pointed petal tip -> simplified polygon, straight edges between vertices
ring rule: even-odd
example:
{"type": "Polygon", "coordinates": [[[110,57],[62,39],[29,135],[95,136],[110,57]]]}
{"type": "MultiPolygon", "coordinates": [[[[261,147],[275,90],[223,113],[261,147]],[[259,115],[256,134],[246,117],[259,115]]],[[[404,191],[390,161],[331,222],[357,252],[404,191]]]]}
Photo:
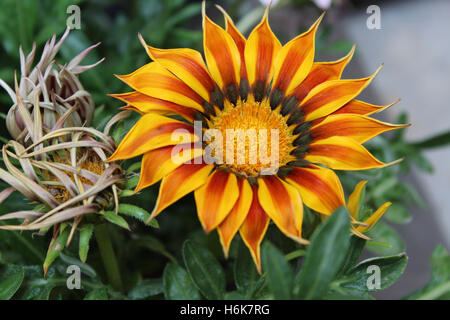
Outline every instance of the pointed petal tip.
{"type": "Polygon", "coordinates": [[[390,167],[400,163],[405,159],[405,157],[401,157],[403,158],[400,158],[391,162],[383,164],[385,165],[381,167],[384,167],[382,168],[386,167],[390,167]]]}

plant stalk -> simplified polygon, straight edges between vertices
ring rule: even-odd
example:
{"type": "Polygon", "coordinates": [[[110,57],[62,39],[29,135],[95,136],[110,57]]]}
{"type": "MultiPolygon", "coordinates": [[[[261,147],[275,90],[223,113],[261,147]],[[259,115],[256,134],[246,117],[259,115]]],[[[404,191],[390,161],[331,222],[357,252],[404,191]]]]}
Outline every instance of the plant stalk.
{"type": "Polygon", "coordinates": [[[98,245],[103,263],[107,276],[109,282],[114,289],[123,292],[123,285],[119,268],[117,260],[107,228],[107,223],[101,223],[95,225],[94,230],[95,237],[98,245]]]}

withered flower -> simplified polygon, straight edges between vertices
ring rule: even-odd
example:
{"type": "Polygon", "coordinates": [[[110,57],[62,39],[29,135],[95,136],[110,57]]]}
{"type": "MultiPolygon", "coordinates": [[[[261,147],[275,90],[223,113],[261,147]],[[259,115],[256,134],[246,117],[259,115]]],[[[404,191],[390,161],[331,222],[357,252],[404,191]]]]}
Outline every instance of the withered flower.
{"type": "MultiPolygon", "coordinates": [[[[39,62],[32,68],[37,46],[34,42],[31,52],[25,57],[21,47],[19,51],[21,67],[20,79],[18,91],[13,90],[0,78],[0,84],[9,94],[13,102],[6,119],[7,128],[13,139],[25,145],[31,144],[29,128],[27,126],[27,119],[23,118],[23,112],[19,112],[19,96],[24,108],[30,111],[35,106],[39,106],[43,133],[49,133],[61,117],[69,110],[74,109],[60,125],[68,127],[91,126],[95,107],[92,97],[83,87],[78,78],[78,74],[97,66],[103,59],[93,64],[84,66],[80,64],[90,51],[99,45],[98,43],[86,49],[73,58],[69,63],[62,65],[56,62],[55,58],[61,46],[69,33],[68,28],[57,43],[55,35],[46,42],[39,62]]],[[[32,118],[35,113],[31,112],[32,118]]]]}

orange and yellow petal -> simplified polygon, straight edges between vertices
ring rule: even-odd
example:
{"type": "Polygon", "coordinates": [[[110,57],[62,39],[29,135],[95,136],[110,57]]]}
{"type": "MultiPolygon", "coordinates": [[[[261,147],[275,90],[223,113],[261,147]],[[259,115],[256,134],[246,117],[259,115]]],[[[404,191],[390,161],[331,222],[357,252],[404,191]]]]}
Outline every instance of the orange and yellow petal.
{"type": "Polygon", "coordinates": [[[183,164],[191,163],[192,159],[202,156],[204,151],[200,145],[188,143],[186,144],[181,144],[174,146],[168,146],[156,149],[145,153],[142,159],[140,176],[138,184],[134,191],[137,192],[154,184],[183,164]]]}
{"type": "Polygon", "coordinates": [[[211,99],[211,93],[215,88],[215,84],[207,70],[206,66],[200,53],[195,50],[186,48],[178,49],[159,49],[147,45],[141,40],[149,56],[155,61],[159,63],[189,86],[194,91],[200,95],[203,99],[209,102],[211,99]]]}
{"type": "Polygon", "coordinates": [[[312,89],[322,83],[327,81],[340,79],[342,73],[345,67],[354,55],[355,46],[353,46],[351,51],[344,57],[339,60],[330,62],[319,62],[313,63],[310,71],[304,81],[301,82],[298,86],[293,89],[291,94],[296,97],[298,101],[302,101],[308,94],[312,89]]]}
{"type": "Polygon", "coordinates": [[[395,164],[397,161],[386,164],[377,159],[364,147],[359,143],[350,138],[344,137],[332,137],[314,142],[309,145],[308,153],[305,157],[305,160],[315,163],[323,164],[332,169],[341,170],[365,170],[384,167],[395,164]]]}
{"type": "Polygon", "coordinates": [[[108,161],[112,161],[132,158],[152,150],[166,146],[193,142],[199,141],[199,137],[195,135],[193,125],[160,115],[151,113],[142,116],[122,140],[118,147],[108,161]]]}
{"type": "Polygon", "coordinates": [[[360,203],[361,195],[367,182],[367,181],[363,180],[365,181],[360,181],[355,187],[353,191],[350,195],[348,200],[347,207],[351,216],[355,219],[357,219],[359,204],[360,203]]]}
{"type": "Polygon", "coordinates": [[[231,36],[235,43],[240,55],[241,61],[240,74],[241,82],[243,79],[247,79],[247,73],[245,65],[245,59],[244,54],[246,42],[245,38],[237,28],[234,24],[231,18],[221,6],[217,6],[224,16],[225,20],[225,31],[231,36]]]}
{"type": "Polygon", "coordinates": [[[212,164],[207,165],[203,164],[196,164],[196,159],[193,159],[194,164],[184,164],[173,171],[162,179],[156,204],[151,214],[150,219],[154,218],[163,210],[181,198],[205,184],[208,180],[208,176],[214,167],[212,164]]]}
{"type": "Polygon", "coordinates": [[[273,88],[286,94],[290,94],[292,90],[298,86],[307,76],[313,64],[315,45],[315,35],[319,24],[323,17],[323,13],[309,30],[293,39],[283,46],[278,53],[274,62],[274,69],[273,88]]]}
{"type": "Polygon", "coordinates": [[[229,97],[234,94],[238,95],[238,91],[240,80],[240,64],[241,60],[239,52],[234,40],[228,33],[208,18],[205,13],[204,4],[203,5],[203,35],[204,53],[209,71],[212,77],[225,94],[225,95],[229,97]]]}
{"type": "Polygon", "coordinates": [[[250,207],[252,203],[253,196],[253,192],[251,187],[247,180],[248,179],[238,178],[239,197],[235,204],[233,208],[217,229],[224,253],[227,258],[230,245],[233,238],[238,231],[245,219],[249,211],[250,207]]]}
{"type": "Polygon", "coordinates": [[[368,231],[375,226],[375,225],[381,218],[387,210],[391,205],[392,203],[390,202],[386,202],[373,213],[369,218],[363,222],[369,226],[359,226],[355,229],[360,232],[366,232],[368,231]]]}
{"type": "Polygon", "coordinates": [[[199,219],[205,231],[209,232],[217,227],[227,216],[233,208],[239,196],[239,190],[236,175],[222,170],[216,170],[211,175],[205,184],[194,192],[194,195],[199,219]]]}
{"type": "Polygon", "coordinates": [[[268,216],[260,204],[258,197],[258,187],[254,186],[253,185],[252,190],[253,195],[250,208],[246,217],[240,228],[240,234],[244,242],[249,249],[258,271],[261,275],[261,265],[260,248],[260,244],[263,239],[269,224],[270,220],[268,216]]]}
{"type": "Polygon", "coordinates": [[[258,198],[262,208],[284,234],[302,244],[306,243],[301,234],[302,230],[303,210],[302,200],[296,188],[283,181],[276,176],[268,176],[257,180],[259,184],[258,193],[258,198]]]}
{"type": "Polygon", "coordinates": [[[359,95],[363,89],[367,87],[372,80],[376,75],[380,69],[378,69],[372,76],[360,79],[333,80],[325,82],[312,89],[300,104],[300,106],[305,114],[305,121],[311,121],[326,116],[335,111],[359,95]]]}
{"type": "Polygon", "coordinates": [[[338,177],[332,170],[314,165],[310,165],[306,167],[293,168],[285,180],[296,188],[305,204],[310,208],[320,213],[328,215],[334,212],[338,208],[345,205],[345,199],[343,189],[338,177]]]}
{"type": "Polygon", "coordinates": [[[192,108],[200,111],[204,111],[203,104],[204,100],[202,97],[160,64],[156,62],[152,62],[147,64],[130,74],[117,76],[119,78],[135,90],[152,97],[171,102],[183,106],[192,108]]]}
{"type": "Polygon", "coordinates": [[[353,99],[342,107],[332,113],[333,114],[357,114],[364,115],[368,116],[379,112],[384,110],[390,107],[396,103],[401,100],[397,100],[390,104],[385,106],[380,106],[372,104],[362,101],[354,99],[353,99]]]}
{"type": "Polygon", "coordinates": [[[177,114],[182,116],[186,119],[192,121],[194,117],[196,110],[191,108],[179,105],[172,102],[148,96],[144,94],[136,91],[126,93],[118,94],[110,94],[110,96],[118,99],[128,104],[129,105],[121,108],[135,111],[141,114],[153,113],[157,113],[165,115],[175,115],[177,114]]]}
{"type": "Polygon", "coordinates": [[[273,33],[268,22],[268,8],[267,8],[263,18],[259,25],[254,28],[247,40],[244,53],[249,85],[256,96],[256,101],[261,101],[268,85],[272,77],[274,68],[273,67],[275,59],[282,46],[279,41],[273,33]]]}
{"type": "Polygon", "coordinates": [[[315,141],[335,136],[340,136],[352,138],[359,143],[363,143],[384,132],[396,129],[404,128],[410,125],[395,125],[379,121],[366,116],[351,114],[343,114],[339,115],[331,115],[327,117],[321,122],[311,128],[311,136],[315,141]]]}

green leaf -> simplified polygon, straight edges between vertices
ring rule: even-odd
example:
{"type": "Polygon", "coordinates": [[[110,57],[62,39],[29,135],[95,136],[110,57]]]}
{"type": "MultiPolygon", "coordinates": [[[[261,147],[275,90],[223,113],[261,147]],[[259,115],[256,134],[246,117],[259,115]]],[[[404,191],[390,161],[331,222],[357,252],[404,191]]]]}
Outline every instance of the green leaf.
{"type": "Polygon", "coordinates": [[[250,299],[255,292],[261,287],[264,281],[260,276],[257,271],[256,267],[250,254],[247,248],[241,240],[238,247],[238,251],[234,266],[234,277],[236,286],[238,290],[242,293],[244,293],[246,298],[250,299]]]}
{"type": "Polygon", "coordinates": [[[86,262],[89,249],[89,243],[93,233],[94,229],[94,225],[92,224],[85,224],[80,228],[79,247],[79,255],[80,259],[82,262],[86,262]]]}
{"type": "Polygon", "coordinates": [[[183,268],[176,264],[168,263],[164,270],[163,277],[163,285],[165,298],[169,300],[197,300],[202,299],[197,289],[189,275],[183,268]]]}
{"type": "Polygon", "coordinates": [[[269,290],[274,295],[275,299],[281,299],[286,300],[291,299],[291,295],[294,275],[291,267],[285,258],[282,252],[281,252],[274,246],[270,243],[266,241],[262,251],[262,263],[265,273],[269,290]]]}
{"type": "Polygon", "coordinates": [[[408,209],[403,205],[399,203],[393,203],[384,215],[385,218],[389,221],[393,223],[400,224],[404,224],[409,223],[412,219],[412,217],[408,209]]]}
{"type": "Polygon", "coordinates": [[[348,271],[343,278],[338,280],[342,287],[354,289],[362,291],[376,291],[388,288],[398,280],[405,270],[408,258],[405,253],[400,253],[402,254],[391,256],[379,257],[368,259],[362,262],[348,271]],[[372,279],[375,271],[370,270],[369,266],[375,266],[379,268],[380,272],[380,284],[379,288],[370,289],[367,282],[372,279]]]}
{"type": "Polygon", "coordinates": [[[67,266],[74,265],[78,266],[79,267],[81,272],[86,275],[90,277],[92,279],[98,280],[98,277],[96,271],[89,265],[85,263],[84,263],[77,259],[69,256],[63,253],[60,253],[60,258],[67,266]]]}
{"type": "Polygon", "coordinates": [[[129,298],[138,300],[141,299],[146,299],[150,297],[155,296],[163,292],[163,284],[162,279],[145,279],[138,283],[134,288],[129,291],[128,296],[129,298]]]}
{"type": "Polygon", "coordinates": [[[134,245],[148,249],[152,251],[160,254],[168,258],[171,262],[176,263],[177,263],[176,259],[173,256],[173,255],[168,252],[164,244],[158,239],[154,237],[147,235],[146,236],[142,236],[138,239],[133,242],[134,245]]]}
{"type": "Polygon", "coordinates": [[[139,176],[137,175],[126,180],[125,184],[124,189],[134,189],[137,185],[139,181],[139,176]]]}
{"type": "Polygon", "coordinates": [[[184,261],[190,276],[203,295],[208,299],[222,299],[226,285],[225,274],[221,266],[214,256],[204,247],[188,239],[184,244],[182,252],[184,261]]]}
{"type": "Polygon", "coordinates": [[[439,134],[429,138],[427,138],[421,141],[410,144],[415,147],[423,149],[428,149],[442,147],[447,145],[450,144],[450,131],[447,131],[447,132],[439,134]]]}
{"type": "Polygon", "coordinates": [[[238,291],[233,291],[225,293],[224,300],[244,300],[249,299],[240,292],[238,291]]]}
{"type": "Polygon", "coordinates": [[[365,246],[366,242],[366,240],[365,240],[353,235],[350,239],[350,244],[339,274],[342,274],[354,266],[361,254],[365,246]]]}
{"type": "MultiPolygon", "coordinates": [[[[144,209],[134,205],[122,203],[119,206],[118,212],[126,215],[131,216],[145,223],[147,222],[150,217],[150,213],[144,209]]],[[[151,221],[150,219],[149,225],[155,228],[159,228],[159,225],[156,219],[152,219],[151,221]]]]}
{"type": "Polygon", "coordinates": [[[433,251],[431,258],[431,267],[432,269],[430,282],[423,288],[417,291],[406,297],[406,299],[425,300],[437,299],[450,300],[450,256],[446,248],[439,244],[433,251]]]}
{"type": "Polygon", "coordinates": [[[125,229],[130,230],[129,226],[125,219],[120,216],[117,214],[111,211],[105,211],[104,214],[105,219],[110,222],[119,226],[125,229]]]}
{"type": "Polygon", "coordinates": [[[9,300],[17,291],[20,287],[24,278],[24,268],[21,266],[11,265],[7,265],[5,270],[0,278],[0,300],[9,300]]]}
{"type": "Polygon", "coordinates": [[[322,298],[325,300],[374,300],[374,299],[368,292],[356,290],[355,289],[338,287],[338,286],[334,287],[334,282],[333,284],[332,282],[330,291],[322,298]]]}
{"type": "Polygon", "coordinates": [[[84,300],[107,300],[109,299],[107,291],[107,288],[100,288],[90,291],[84,298],[84,300]]]}
{"type": "Polygon", "coordinates": [[[385,256],[398,254],[405,251],[405,245],[403,240],[396,230],[391,227],[382,221],[379,221],[372,229],[367,232],[367,235],[375,241],[368,241],[366,248],[371,251],[377,254],[385,256]],[[377,245],[377,242],[387,243],[391,246],[388,246],[377,245]]]}
{"type": "Polygon", "coordinates": [[[62,286],[66,286],[66,278],[62,279],[56,279],[56,270],[54,267],[50,267],[47,272],[47,279],[44,279],[44,277],[41,266],[25,266],[24,268],[26,281],[24,282],[24,286],[26,289],[21,299],[26,300],[48,300],[52,291],[55,287],[62,286]]]}
{"type": "Polygon", "coordinates": [[[70,232],[69,228],[65,228],[58,236],[52,245],[50,246],[45,259],[43,267],[44,267],[44,270],[47,270],[53,262],[58,256],[65,247],[70,232]]]}
{"type": "Polygon", "coordinates": [[[338,209],[319,226],[312,236],[311,243],[308,247],[306,256],[301,269],[295,280],[294,295],[300,299],[313,299],[320,298],[328,292],[329,285],[341,268],[347,251],[349,246],[350,234],[350,222],[348,212],[346,208],[342,207],[338,209]]]}

